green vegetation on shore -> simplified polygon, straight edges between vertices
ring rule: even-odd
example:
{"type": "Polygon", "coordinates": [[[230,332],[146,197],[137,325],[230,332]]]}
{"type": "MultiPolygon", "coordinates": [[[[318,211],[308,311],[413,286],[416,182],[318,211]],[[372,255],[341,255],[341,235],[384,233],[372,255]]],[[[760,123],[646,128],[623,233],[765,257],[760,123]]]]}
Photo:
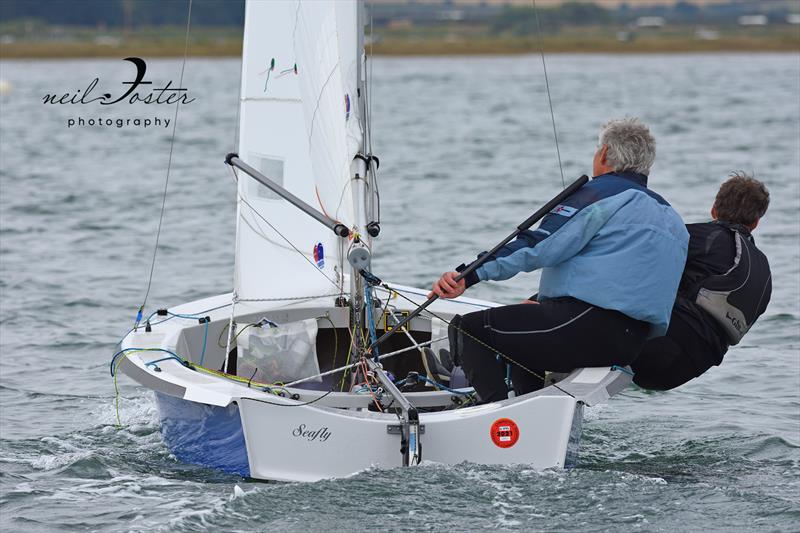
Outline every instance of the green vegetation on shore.
{"type": "MultiPolygon", "coordinates": [[[[0,59],[50,59],[120,57],[136,56],[149,58],[162,57],[174,57],[183,56],[184,46],[183,42],[177,41],[167,41],[157,44],[131,40],[115,45],[100,45],[90,42],[70,42],[64,43],[36,42],[0,44],[0,59]]],[[[191,44],[189,50],[190,57],[222,57],[241,56],[242,44],[240,40],[228,40],[212,43],[191,44]]]]}
{"type": "MultiPolygon", "coordinates": [[[[531,35],[497,34],[482,26],[446,26],[385,30],[375,35],[374,44],[367,46],[368,51],[377,55],[454,55],[531,53],[543,48],[545,52],[614,53],[721,52],[726,51],[749,52],[800,52],[800,26],[780,26],[757,28],[724,27],[706,28],[704,34],[698,35],[694,28],[684,27],[652,29],[634,31],[606,26],[566,27],[555,33],[545,34],[540,40],[531,35]]],[[[176,27],[139,28],[135,33],[82,28],[65,37],[51,31],[38,39],[5,37],[0,44],[0,59],[14,59],[141,56],[146,57],[170,57],[183,55],[184,37],[181,29],[176,27]]],[[[188,53],[193,57],[239,56],[241,52],[241,29],[203,27],[192,31],[188,53]]]]}
{"type": "Polygon", "coordinates": [[[612,31],[609,27],[584,27],[580,28],[566,28],[556,34],[546,34],[539,39],[530,35],[523,36],[504,34],[497,35],[482,32],[464,33],[448,33],[436,36],[388,35],[374,45],[374,53],[382,55],[454,55],[477,54],[508,54],[537,52],[540,48],[549,53],[637,53],[704,52],[751,52],[800,51],[800,28],[788,27],[743,31],[738,28],[707,30],[716,32],[713,39],[697,37],[693,29],[682,28],[674,30],[654,30],[634,32],[627,30],[612,31]]]}

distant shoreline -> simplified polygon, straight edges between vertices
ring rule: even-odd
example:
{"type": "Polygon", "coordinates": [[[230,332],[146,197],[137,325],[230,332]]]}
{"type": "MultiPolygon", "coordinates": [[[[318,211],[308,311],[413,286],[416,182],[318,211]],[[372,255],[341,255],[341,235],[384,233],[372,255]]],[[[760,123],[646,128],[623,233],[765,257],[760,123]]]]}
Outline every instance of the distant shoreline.
{"type": "Polygon", "coordinates": [[[375,45],[374,50],[375,55],[418,55],[422,56],[449,55],[503,55],[537,53],[541,50],[547,53],[578,53],[617,54],[743,52],[800,52],[800,38],[794,42],[782,39],[727,38],[711,41],[664,38],[643,38],[630,42],[602,39],[593,36],[585,39],[566,37],[556,37],[545,39],[540,43],[533,38],[501,39],[481,39],[450,41],[446,40],[427,40],[419,42],[411,42],[403,40],[387,40],[375,45]]]}
{"type": "MultiPolygon", "coordinates": [[[[782,33],[760,37],[724,37],[714,40],[704,40],[673,36],[654,37],[646,36],[627,42],[595,36],[553,36],[544,38],[541,42],[529,37],[509,37],[435,38],[415,39],[390,37],[366,48],[376,56],[455,56],[478,55],[506,55],[536,53],[541,49],[548,53],[648,54],[671,53],[758,52],[800,52],[800,35],[782,33]]],[[[133,41],[116,45],[102,45],[89,42],[15,42],[0,45],[0,59],[37,59],[116,58],[132,55],[144,57],[179,57],[183,55],[183,42],[171,39],[157,43],[142,41],[133,41]]],[[[241,55],[241,40],[230,39],[213,42],[200,42],[189,45],[190,57],[237,57],[241,55]]]]}

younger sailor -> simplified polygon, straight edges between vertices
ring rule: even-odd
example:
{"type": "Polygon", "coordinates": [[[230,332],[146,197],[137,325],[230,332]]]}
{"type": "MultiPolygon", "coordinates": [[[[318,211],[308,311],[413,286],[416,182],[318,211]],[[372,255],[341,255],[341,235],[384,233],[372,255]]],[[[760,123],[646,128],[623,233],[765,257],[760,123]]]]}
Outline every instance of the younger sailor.
{"type": "Polygon", "coordinates": [[[711,211],[712,222],[686,225],[690,236],[687,260],[666,336],[649,340],[632,366],[635,372],[634,382],[644,388],[662,390],[672,389],[706,372],[709,368],[720,364],[729,346],[737,344],[767,307],[771,294],[771,274],[767,258],[756,246],[751,234],[768,209],[769,193],[761,182],[744,173],[734,173],[720,188],[711,211]]]}
{"type": "Polygon", "coordinates": [[[433,292],[444,298],[455,298],[480,280],[505,280],[519,273],[543,268],[537,305],[518,304],[494,308],[455,317],[450,328],[451,356],[455,364],[462,366],[468,379],[484,403],[508,398],[506,378],[509,370],[517,396],[542,387],[545,370],[565,372],[581,366],[630,365],[649,336],[664,336],[686,256],[688,234],[680,217],[662,197],[647,188],[648,175],[655,156],[655,141],[646,125],[635,119],[610,120],[602,129],[593,163],[594,178],[548,214],[535,231],[526,231],[459,283],[454,282],[457,272],[446,272],[433,285],[433,292]]]}

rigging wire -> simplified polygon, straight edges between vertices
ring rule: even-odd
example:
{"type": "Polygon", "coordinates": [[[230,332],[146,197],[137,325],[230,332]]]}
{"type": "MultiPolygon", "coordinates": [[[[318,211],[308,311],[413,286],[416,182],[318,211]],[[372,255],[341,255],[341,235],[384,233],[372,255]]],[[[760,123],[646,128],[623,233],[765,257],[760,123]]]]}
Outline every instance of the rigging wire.
{"type": "MultiPolygon", "coordinates": [[[[326,274],[289,239],[282,233],[271,223],[251,204],[238,192],[238,186],[239,178],[238,173],[234,167],[231,167],[234,182],[237,184],[237,198],[244,204],[260,219],[270,227],[276,233],[298,254],[317,272],[323,276],[336,288],[337,294],[343,294],[344,289],[343,286],[344,279],[341,273],[341,283],[333,280],[326,274]]],[[[229,334],[228,345],[226,349],[226,353],[230,352],[233,318],[233,313],[232,311],[229,327],[229,334]]],[[[267,301],[271,299],[247,299],[251,301],[267,301]]],[[[234,295],[235,301],[247,301],[244,299],[239,299],[234,295]]],[[[351,348],[352,350],[353,334],[351,330],[351,348]]],[[[340,261],[343,254],[340,253],[340,261]]],[[[339,239],[342,244],[343,239],[339,239]]],[[[349,361],[349,352],[348,354],[348,363],[349,361]]],[[[280,298],[282,300],[287,298],[280,298]]],[[[271,239],[268,239],[271,243],[271,239]]]]}
{"type": "MultiPolygon", "coordinates": [[[[137,314],[137,318],[135,328],[138,327],[140,320],[148,299],[152,284],[155,265],[165,211],[168,188],[176,131],[178,115],[181,104],[180,100],[175,103],[175,111],[173,119],[173,128],[170,142],[170,146],[160,214],[157,230],[156,239],[148,279],[145,295],[137,314]]],[[[183,59],[180,74],[179,88],[183,86],[184,73],[188,54],[188,49],[191,21],[191,16],[193,0],[188,0],[187,18],[183,59]]]]}
{"type": "Polygon", "coordinates": [[[560,151],[554,111],[548,77],[540,25],[536,0],[532,0],[534,15],[542,65],[551,118],[553,132],[562,184],[562,188],[566,188],[562,161],[560,151]]]}
{"type": "MultiPolygon", "coordinates": [[[[272,239],[266,235],[264,230],[259,226],[257,220],[253,220],[252,222],[245,217],[243,211],[240,216],[242,222],[246,225],[259,237],[270,244],[288,251],[293,251],[292,248],[277,240],[272,239]]],[[[312,256],[308,253],[309,257],[312,256]]]]}
{"type": "MultiPolygon", "coordinates": [[[[426,312],[457,330],[485,348],[498,355],[510,363],[518,366],[532,375],[546,383],[546,377],[534,371],[518,361],[515,360],[488,344],[479,339],[460,327],[452,324],[452,322],[445,319],[433,312],[428,307],[422,312],[426,312]]],[[[394,292],[413,305],[417,307],[418,303],[402,294],[403,291],[389,287],[386,283],[382,283],[383,288],[394,292]]],[[[555,384],[551,385],[558,390],[574,398],[574,395],[555,384]]]]}
{"type": "MultiPolygon", "coordinates": [[[[293,250],[299,254],[304,260],[312,266],[314,270],[327,279],[339,292],[340,288],[339,285],[320,269],[298,248],[282,233],[272,224],[253,206],[240,194],[237,194],[241,202],[245,204],[254,214],[264,222],[284,240],[291,246],[293,250]]],[[[236,182],[238,183],[238,174],[235,169],[236,168],[231,167],[236,182]]]]}
{"type": "MultiPolygon", "coordinates": [[[[238,192],[238,174],[235,168],[231,167],[233,178],[237,185],[237,195],[240,201],[246,205],[256,216],[262,220],[285,241],[317,272],[326,278],[336,289],[339,294],[343,294],[343,275],[341,285],[332,279],[320,269],[316,265],[313,261],[306,256],[299,248],[273,225],[253,206],[238,192]]],[[[229,325],[229,332],[228,345],[226,349],[226,354],[230,352],[233,318],[233,309],[229,325]]],[[[236,294],[233,299],[237,299],[236,294]]],[[[226,365],[227,363],[227,354],[226,356],[226,365]]]]}
{"type": "MultiPolygon", "coordinates": [[[[298,384],[314,379],[320,378],[339,373],[354,367],[359,364],[358,362],[350,364],[349,361],[350,357],[348,351],[348,358],[346,364],[343,366],[302,378],[296,380],[285,384],[286,387],[292,387],[298,384]]],[[[423,342],[380,355],[379,360],[382,361],[388,358],[404,353],[415,350],[419,348],[432,345],[434,343],[445,340],[449,337],[443,336],[438,338],[423,342]]],[[[343,374],[342,382],[347,375],[343,374]]],[[[343,390],[343,384],[340,389],[343,390]]]]}

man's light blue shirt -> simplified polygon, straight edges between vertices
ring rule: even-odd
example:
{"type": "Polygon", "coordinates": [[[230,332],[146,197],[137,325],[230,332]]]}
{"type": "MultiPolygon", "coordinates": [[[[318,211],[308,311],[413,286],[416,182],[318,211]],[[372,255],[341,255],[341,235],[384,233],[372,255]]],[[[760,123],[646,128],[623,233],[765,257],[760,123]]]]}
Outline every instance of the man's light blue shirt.
{"type": "Polygon", "coordinates": [[[525,232],[498,252],[494,257],[475,271],[479,280],[505,280],[519,273],[543,269],[539,289],[539,300],[569,296],[602,308],[619,311],[633,318],[651,323],[651,337],[666,334],[678,286],[685,263],[689,236],[681,218],[663,198],[646,188],[646,176],[632,173],[612,173],[596,177],[554,209],[543,219],[537,230],[525,232]]]}

